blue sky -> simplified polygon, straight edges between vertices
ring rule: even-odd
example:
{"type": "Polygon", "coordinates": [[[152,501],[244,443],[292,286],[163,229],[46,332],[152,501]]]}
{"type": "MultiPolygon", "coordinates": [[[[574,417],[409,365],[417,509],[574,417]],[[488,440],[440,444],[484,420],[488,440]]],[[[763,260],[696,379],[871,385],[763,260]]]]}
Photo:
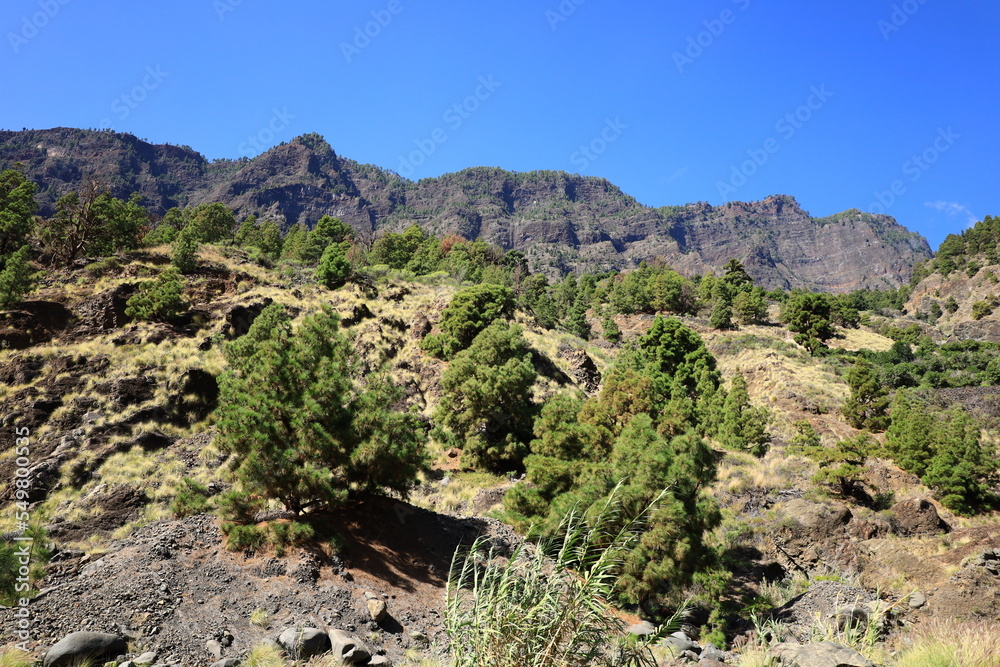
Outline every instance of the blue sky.
{"type": "Polygon", "coordinates": [[[890,214],[937,245],[945,235],[1000,209],[997,186],[1000,3],[993,0],[844,0],[834,3],[750,0],[612,3],[605,0],[480,0],[476,2],[393,0],[301,0],[285,3],[250,0],[175,0],[168,2],[53,0],[6,0],[0,12],[0,80],[4,90],[0,128],[109,127],[160,143],[187,144],[213,159],[250,155],[309,131],[323,134],[339,154],[420,178],[485,164],[514,170],[555,169],[608,178],[645,205],[758,200],[774,193],[793,194],[804,208],[819,217],[853,207],[890,214]]]}

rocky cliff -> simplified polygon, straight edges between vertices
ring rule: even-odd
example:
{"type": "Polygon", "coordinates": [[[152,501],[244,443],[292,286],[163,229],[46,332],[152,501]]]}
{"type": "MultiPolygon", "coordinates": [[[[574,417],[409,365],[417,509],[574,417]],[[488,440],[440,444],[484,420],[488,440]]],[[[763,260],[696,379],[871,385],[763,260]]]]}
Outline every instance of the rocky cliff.
{"type": "Polygon", "coordinates": [[[480,167],[413,182],[387,170],[340,157],[319,135],[304,135],[252,159],[210,161],[186,146],[152,145],[129,134],[60,128],[0,133],[0,169],[19,164],[38,185],[42,215],[50,215],[58,198],[92,176],[107,182],[119,198],[138,191],[153,214],[163,214],[169,207],[220,201],[234,208],[240,216],[255,214],[277,219],[286,227],[299,222],[311,225],[324,213],[340,217],[368,237],[386,229],[398,230],[415,223],[437,235],[455,233],[524,252],[536,269],[555,275],[571,271],[633,268],[644,259],[661,256],[685,273],[717,270],[733,256],[742,260],[755,279],[765,286],[830,291],[899,286],[909,280],[912,264],[931,255],[927,241],[887,216],[869,215],[853,209],[827,218],[813,219],[792,197],[780,195],[755,203],[733,202],[716,208],[703,203],[655,209],[642,205],[607,180],[552,171],[516,172],[480,167]]]}

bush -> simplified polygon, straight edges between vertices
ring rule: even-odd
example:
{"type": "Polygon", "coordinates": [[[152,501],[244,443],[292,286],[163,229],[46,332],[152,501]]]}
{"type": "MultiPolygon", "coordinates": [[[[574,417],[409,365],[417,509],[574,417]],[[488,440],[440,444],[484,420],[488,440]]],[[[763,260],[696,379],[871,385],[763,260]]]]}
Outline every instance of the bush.
{"type": "Polygon", "coordinates": [[[276,303],[265,308],[247,333],[224,348],[229,368],[220,378],[217,445],[230,455],[230,468],[246,496],[279,500],[288,510],[299,513],[308,505],[336,503],[346,498],[349,492],[377,492],[387,488],[404,494],[424,461],[425,430],[416,415],[391,409],[400,392],[386,378],[370,374],[363,390],[351,380],[357,364],[356,350],[339,330],[339,317],[328,308],[306,318],[295,332],[283,307],[276,303]]]}
{"type": "Polygon", "coordinates": [[[129,298],[127,302],[126,314],[130,317],[139,320],[172,321],[188,310],[188,305],[183,296],[184,282],[176,268],[172,267],[167,269],[154,280],[145,282],[136,294],[129,298]]]}
{"type": "Polygon", "coordinates": [[[220,528],[227,539],[226,548],[231,551],[244,551],[250,549],[255,550],[261,548],[267,541],[267,536],[266,532],[255,525],[248,525],[232,523],[223,523],[220,528]]]}
{"type": "Polygon", "coordinates": [[[181,488],[171,503],[170,510],[178,519],[198,514],[206,513],[209,509],[209,493],[207,487],[190,478],[184,478],[181,488]]]}
{"type": "Polygon", "coordinates": [[[623,521],[618,488],[594,511],[585,515],[582,508],[571,509],[560,522],[556,537],[533,549],[521,544],[507,559],[485,549],[486,541],[480,537],[463,557],[456,552],[446,592],[445,626],[456,667],[478,667],[482,665],[581,666],[596,664],[633,665],[657,665],[650,646],[673,628],[681,615],[677,614],[655,634],[630,642],[622,625],[605,603],[613,593],[618,576],[626,565],[625,557],[639,542],[643,521],[652,510],[650,506],[631,521],[623,521]]]}
{"type": "Polygon", "coordinates": [[[514,302],[514,294],[510,288],[493,284],[481,284],[458,291],[442,314],[440,325],[441,333],[426,336],[420,345],[431,354],[449,361],[460,351],[466,349],[477,335],[497,319],[505,319],[513,316],[514,302]]]}
{"type": "Polygon", "coordinates": [[[198,253],[200,245],[193,227],[188,226],[180,233],[173,242],[172,249],[172,264],[182,273],[187,274],[195,271],[198,263],[198,253]]]}
{"type": "Polygon", "coordinates": [[[0,270],[0,308],[7,308],[21,301],[23,297],[33,289],[35,281],[35,274],[28,261],[30,250],[28,246],[23,246],[4,260],[2,270],[0,270]]]}

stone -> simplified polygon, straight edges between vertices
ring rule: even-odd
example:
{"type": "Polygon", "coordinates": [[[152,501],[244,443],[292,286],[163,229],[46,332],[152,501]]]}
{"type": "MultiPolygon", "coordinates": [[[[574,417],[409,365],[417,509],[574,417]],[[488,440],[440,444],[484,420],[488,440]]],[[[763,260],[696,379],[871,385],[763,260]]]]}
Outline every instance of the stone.
{"type": "Polygon", "coordinates": [[[372,653],[364,643],[356,636],[348,632],[340,630],[333,630],[328,634],[332,645],[331,651],[336,659],[348,664],[365,664],[372,658],[372,653]]]}
{"type": "Polygon", "coordinates": [[[240,664],[240,660],[233,658],[228,658],[226,659],[218,660],[216,663],[212,663],[211,667],[238,667],[240,664]]]}
{"type": "Polygon", "coordinates": [[[156,662],[157,655],[156,652],[148,651],[136,657],[133,661],[136,665],[151,665],[156,662]]]}
{"type": "Polygon", "coordinates": [[[840,644],[833,642],[820,642],[808,644],[779,643],[772,647],[769,653],[784,667],[875,667],[873,663],[856,651],[840,644]]]}
{"type": "Polygon", "coordinates": [[[913,498],[896,503],[890,510],[891,522],[894,532],[903,536],[935,535],[952,530],[950,526],[940,518],[933,503],[926,499],[918,498],[913,498]]]}
{"type": "Polygon", "coordinates": [[[835,616],[837,624],[839,630],[843,631],[849,628],[867,625],[869,617],[869,612],[860,606],[850,605],[838,610],[835,616]]]}
{"type": "Polygon", "coordinates": [[[391,667],[392,663],[388,657],[382,655],[378,655],[371,658],[367,665],[374,666],[391,667]]]}
{"type": "Polygon", "coordinates": [[[428,636],[424,633],[420,631],[416,630],[412,630],[408,632],[409,637],[415,642],[425,644],[429,644],[429,640],[428,636]]]}
{"type": "Polygon", "coordinates": [[[629,634],[640,636],[645,636],[653,634],[656,629],[654,625],[648,621],[641,621],[641,622],[633,625],[628,628],[629,634]]]}
{"type": "Polygon", "coordinates": [[[704,645],[700,656],[703,661],[709,661],[724,662],[725,653],[713,644],[710,642],[704,645]]]}
{"type": "Polygon", "coordinates": [[[387,615],[387,605],[383,600],[373,599],[367,599],[367,606],[372,620],[377,623],[381,622],[387,615]]]}
{"type": "Polygon", "coordinates": [[[331,647],[331,638],[323,631],[313,628],[304,628],[300,629],[288,628],[280,634],[277,641],[295,660],[305,661],[329,651],[331,647]]]}
{"type": "Polygon", "coordinates": [[[222,659],[222,647],[221,643],[215,640],[208,640],[206,643],[206,648],[213,657],[217,660],[222,659]]]}
{"type": "Polygon", "coordinates": [[[89,660],[99,660],[103,658],[113,658],[127,650],[126,640],[116,635],[96,632],[81,631],[72,633],[63,638],[49,649],[44,656],[43,667],[60,667],[89,660]]]}
{"type": "Polygon", "coordinates": [[[925,595],[921,592],[917,591],[910,594],[908,600],[908,604],[911,609],[918,609],[924,606],[927,600],[925,595]]]}
{"type": "Polygon", "coordinates": [[[668,648],[676,656],[682,655],[684,652],[692,650],[695,646],[694,642],[683,632],[674,632],[662,642],[662,645],[668,648]]]}

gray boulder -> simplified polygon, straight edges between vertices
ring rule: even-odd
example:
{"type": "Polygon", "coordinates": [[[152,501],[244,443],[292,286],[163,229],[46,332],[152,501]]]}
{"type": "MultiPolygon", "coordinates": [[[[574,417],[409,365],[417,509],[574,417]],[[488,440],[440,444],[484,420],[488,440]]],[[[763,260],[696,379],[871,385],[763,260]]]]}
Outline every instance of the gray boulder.
{"type": "Polygon", "coordinates": [[[240,664],[240,660],[233,658],[228,658],[217,661],[210,666],[213,667],[238,667],[240,664]]]}
{"type": "Polygon", "coordinates": [[[784,667],[875,667],[873,663],[856,651],[840,644],[832,642],[819,642],[804,645],[788,643],[781,643],[771,647],[770,654],[784,667]]]}
{"type": "Polygon", "coordinates": [[[341,630],[334,630],[329,633],[329,638],[332,644],[331,651],[336,658],[347,664],[367,664],[372,657],[371,651],[368,648],[357,636],[341,630]]]}
{"type": "Polygon", "coordinates": [[[305,661],[329,651],[331,647],[331,638],[324,632],[314,628],[304,628],[300,629],[290,628],[283,631],[279,636],[277,641],[295,660],[305,661]]]}
{"type": "Polygon", "coordinates": [[[127,647],[126,641],[117,635],[84,631],[72,633],[59,641],[46,652],[43,662],[43,667],[62,667],[73,663],[104,658],[111,659],[118,655],[126,653],[127,647]]]}

